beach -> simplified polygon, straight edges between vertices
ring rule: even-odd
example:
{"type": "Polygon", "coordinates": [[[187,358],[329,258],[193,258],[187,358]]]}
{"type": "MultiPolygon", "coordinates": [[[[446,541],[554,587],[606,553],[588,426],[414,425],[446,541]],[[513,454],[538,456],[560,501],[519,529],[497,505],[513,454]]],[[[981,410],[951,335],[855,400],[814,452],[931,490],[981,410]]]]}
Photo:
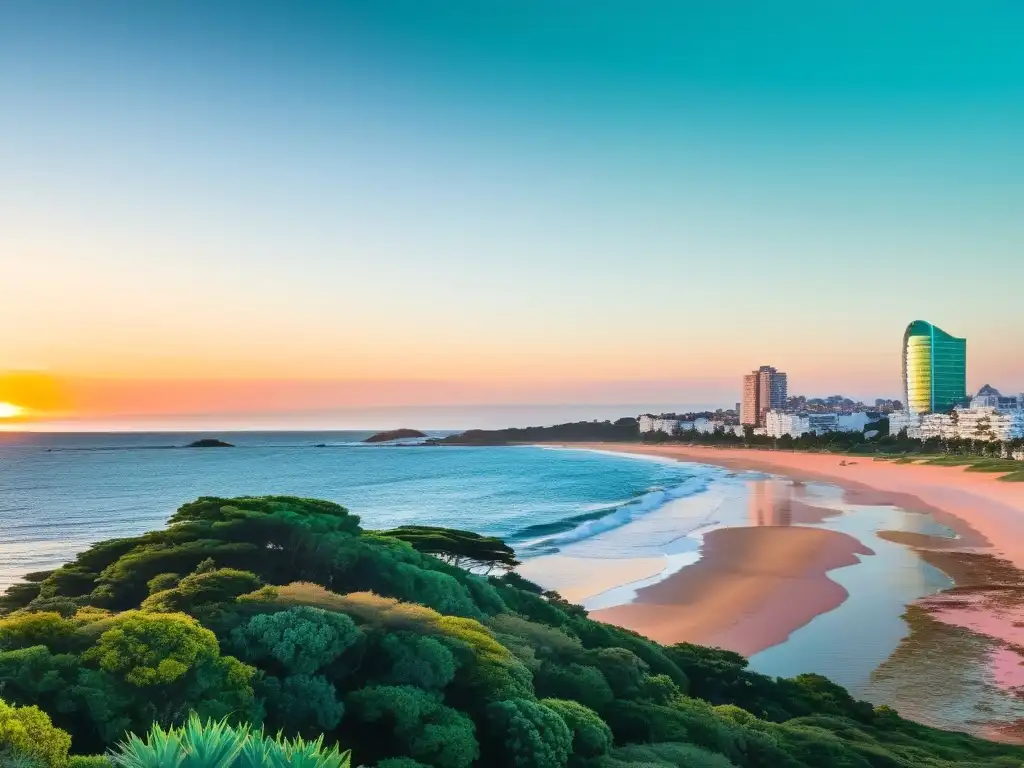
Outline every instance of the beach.
{"type": "MultiPolygon", "coordinates": [[[[1024,742],[1024,483],[1001,482],[996,475],[947,466],[921,465],[831,454],[668,445],[584,443],[564,447],[700,463],[739,473],[762,472],[785,482],[791,490],[785,500],[770,499],[772,483],[749,480],[748,519],[736,527],[712,527],[703,536],[698,560],[659,578],[649,577],[628,593],[631,599],[590,611],[594,618],[631,629],[664,643],[687,642],[721,647],[749,656],[784,645],[793,634],[843,605],[849,593],[840,582],[855,584],[857,570],[873,556],[871,548],[839,531],[812,527],[829,515],[856,515],[858,510],[898,508],[927,519],[947,530],[877,530],[877,542],[910,552],[918,563],[949,580],[908,600],[902,610],[903,637],[894,640],[890,658],[883,659],[860,694],[899,706],[922,721],[967,729],[1004,740],[1024,742]],[[975,668],[954,685],[955,675],[937,675],[936,649],[960,646],[971,643],[975,668]],[[971,704],[976,711],[942,720],[935,702],[920,703],[934,693],[955,702],[974,696],[971,686],[986,694],[971,704]],[[805,500],[802,487],[836,488],[842,505],[805,500]],[[999,709],[992,725],[979,720],[979,713],[999,709]]],[[[600,586],[613,582],[618,565],[607,562],[600,586]]],[[[645,568],[622,563],[623,582],[645,568]]]]}
{"type": "Polygon", "coordinates": [[[705,534],[702,559],[669,578],[641,590],[633,603],[592,612],[593,618],[630,628],[667,645],[682,639],[699,644],[727,648],[748,656],[786,640],[792,629],[804,625],[819,614],[837,607],[846,597],[846,589],[826,577],[831,569],[858,563],[857,555],[873,554],[850,536],[811,528],[789,527],[750,528],[722,528],[705,534]]]}

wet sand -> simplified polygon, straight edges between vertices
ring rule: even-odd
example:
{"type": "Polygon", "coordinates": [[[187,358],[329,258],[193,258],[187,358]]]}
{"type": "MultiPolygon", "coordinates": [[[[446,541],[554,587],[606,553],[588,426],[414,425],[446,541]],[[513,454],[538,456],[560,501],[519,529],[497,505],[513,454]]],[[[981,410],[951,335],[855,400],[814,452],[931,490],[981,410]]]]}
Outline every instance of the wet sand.
{"type": "MultiPolygon", "coordinates": [[[[902,463],[839,455],[745,449],[723,449],[677,445],[659,446],[590,443],[566,446],[653,456],[781,475],[797,481],[820,481],[843,489],[846,503],[858,505],[890,505],[927,514],[956,533],[956,538],[903,531],[879,531],[879,537],[910,548],[924,560],[952,578],[956,586],[908,606],[910,633],[876,681],[907,680],[907,669],[892,676],[897,659],[915,655],[928,659],[927,638],[943,637],[942,643],[958,643],[982,660],[978,679],[964,678],[962,686],[1002,689],[1008,697],[1001,700],[1007,708],[989,724],[967,719],[968,729],[1008,742],[1024,740],[1024,483],[999,481],[997,473],[968,472],[962,467],[902,463]],[[943,635],[941,625],[955,634],[943,635]]],[[[829,557],[793,545],[788,556],[804,565],[786,564],[788,578],[769,573],[748,581],[734,571],[735,558],[722,546],[706,545],[701,563],[639,593],[636,603],[593,613],[595,618],[622,625],[668,643],[681,639],[728,648],[747,655],[780,642],[817,615],[838,606],[844,598],[825,574],[844,558],[841,549],[832,548],[829,557]],[[701,578],[685,573],[702,566],[701,578]],[[683,620],[676,614],[696,614],[683,620]]],[[[767,528],[755,528],[746,542],[745,556],[764,563],[780,544],[767,528]]],[[[931,662],[920,676],[923,692],[936,686],[930,675],[931,662]]],[[[925,722],[931,719],[926,707],[917,714],[925,722]]],[[[909,708],[921,703],[912,697],[903,701],[909,708]]]]}
{"type": "Polygon", "coordinates": [[[597,560],[592,558],[576,557],[555,554],[539,557],[524,561],[516,570],[525,578],[545,584],[557,584],[559,594],[570,602],[582,603],[588,598],[623,585],[642,581],[656,576],[666,568],[666,558],[628,558],[609,560],[597,560]]]}
{"type": "Polygon", "coordinates": [[[739,470],[757,470],[780,474],[796,480],[815,480],[831,483],[847,490],[847,501],[858,504],[891,504],[913,511],[929,512],[939,522],[955,530],[960,538],[960,548],[984,552],[1007,560],[1024,569],[1024,483],[1003,482],[993,473],[970,472],[961,467],[909,464],[832,454],[750,449],[722,449],[698,446],[595,443],[580,443],[569,447],[664,457],[713,465],[739,470]]]}
{"type": "Polygon", "coordinates": [[[840,605],[847,596],[846,590],[827,576],[829,570],[858,563],[858,555],[869,556],[872,552],[847,534],[811,528],[766,527],[714,529],[704,536],[703,559],[660,582],[639,590],[634,603],[591,612],[594,619],[624,626],[665,644],[685,641],[731,649],[747,656],[786,640],[791,632],[812,620],[817,615],[840,605]]]}

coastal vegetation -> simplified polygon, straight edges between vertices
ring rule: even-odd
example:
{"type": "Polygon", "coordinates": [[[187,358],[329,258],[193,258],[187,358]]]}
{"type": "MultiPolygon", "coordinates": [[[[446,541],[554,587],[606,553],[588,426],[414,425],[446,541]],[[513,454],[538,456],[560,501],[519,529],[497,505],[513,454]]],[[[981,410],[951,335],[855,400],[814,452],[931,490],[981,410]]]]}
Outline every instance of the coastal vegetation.
{"type": "Polygon", "coordinates": [[[398,429],[390,430],[379,432],[365,439],[363,442],[368,443],[376,443],[387,442],[402,439],[415,439],[428,437],[426,434],[414,429],[400,428],[398,429]]]}
{"type": "Polygon", "coordinates": [[[516,428],[500,430],[472,430],[429,442],[444,445],[496,445],[534,443],[604,442],[641,442],[649,444],[676,443],[725,447],[861,454],[885,458],[905,458],[909,461],[920,460],[927,463],[942,463],[968,466],[975,471],[1006,472],[1005,480],[1024,480],[1024,463],[1010,457],[1024,453],[1024,440],[999,441],[932,438],[925,440],[908,437],[905,430],[891,435],[887,417],[867,425],[863,432],[808,433],[795,438],[787,435],[778,438],[754,434],[753,428],[748,426],[742,435],[721,428],[711,432],[687,431],[672,435],[660,431],[640,433],[637,419],[623,418],[616,421],[575,422],[545,427],[516,428]]]}
{"type": "Polygon", "coordinates": [[[686,644],[663,646],[626,630],[594,621],[581,609],[510,571],[515,553],[496,539],[421,525],[374,532],[343,507],[327,501],[282,497],[199,498],[179,508],[164,530],[97,543],[56,570],[30,574],[0,599],[0,764],[37,768],[272,766],[415,768],[808,768],[816,766],[846,768],[1008,768],[1024,762],[1024,749],[910,723],[888,707],[873,707],[817,674],[781,680],[754,673],[736,653],[686,644]]]}
{"type": "Polygon", "coordinates": [[[725,447],[861,454],[887,458],[903,458],[909,461],[972,467],[979,471],[1008,472],[1024,473],[1024,465],[1017,459],[1005,458],[1024,451],[1024,440],[1018,439],[1006,442],[935,437],[924,440],[908,437],[905,429],[894,435],[889,433],[887,419],[867,425],[864,432],[826,432],[821,434],[807,433],[795,438],[791,436],[774,437],[754,434],[752,427],[747,427],[742,436],[721,429],[708,433],[691,430],[671,436],[663,432],[648,432],[640,436],[643,443],[676,443],[725,447]]]}
{"type": "Polygon", "coordinates": [[[625,417],[614,421],[587,421],[561,424],[544,427],[513,428],[497,430],[472,430],[431,441],[444,445],[497,445],[521,443],[561,442],[584,441],[636,441],[640,436],[638,422],[635,418],[625,417]]]}

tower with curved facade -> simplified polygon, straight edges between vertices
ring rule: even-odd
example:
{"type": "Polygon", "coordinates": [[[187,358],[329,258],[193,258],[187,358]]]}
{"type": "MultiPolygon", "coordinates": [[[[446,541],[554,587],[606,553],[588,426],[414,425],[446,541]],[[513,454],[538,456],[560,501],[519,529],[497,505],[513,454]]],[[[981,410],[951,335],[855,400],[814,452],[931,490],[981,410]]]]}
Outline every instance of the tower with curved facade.
{"type": "Polygon", "coordinates": [[[909,411],[920,414],[942,412],[949,410],[966,399],[966,339],[955,337],[925,321],[914,321],[908,325],[903,338],[903,377],[906,406],[909,411]]]}

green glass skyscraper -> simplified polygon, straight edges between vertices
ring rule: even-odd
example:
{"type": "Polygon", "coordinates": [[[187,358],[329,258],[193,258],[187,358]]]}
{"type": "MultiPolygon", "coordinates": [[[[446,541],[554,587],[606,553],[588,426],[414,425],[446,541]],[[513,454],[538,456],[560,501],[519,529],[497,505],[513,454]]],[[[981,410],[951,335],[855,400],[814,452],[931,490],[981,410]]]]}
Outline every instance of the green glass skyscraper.
{"type": "Polygon", "coordinates": [[[913,321],[906,329],[903,341],[903,377],[906,406],[909,411],[921,414],[947,411],[966,400],[966,339],[954,337],[931,324],[923,321],[913,321]]]}

